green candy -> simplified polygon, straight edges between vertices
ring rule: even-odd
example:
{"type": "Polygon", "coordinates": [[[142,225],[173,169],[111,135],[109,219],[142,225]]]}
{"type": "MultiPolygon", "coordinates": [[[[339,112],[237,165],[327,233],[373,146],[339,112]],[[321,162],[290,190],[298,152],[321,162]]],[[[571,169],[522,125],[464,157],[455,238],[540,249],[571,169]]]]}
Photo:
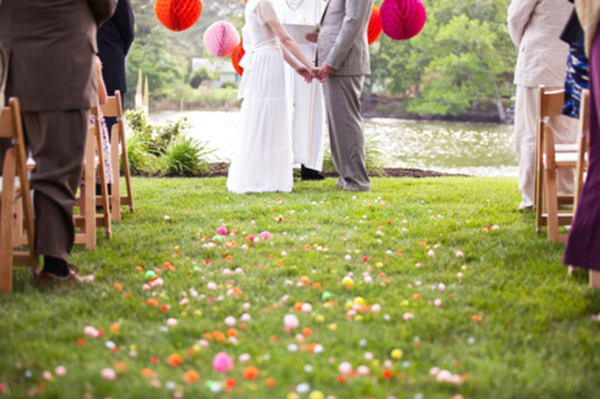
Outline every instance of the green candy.
{"type": "Polygon", "coordinates": [[[145,273],[145,279],[148,280],[149,280],[156,276],[156,273],[153,271],[150,270],[145,273]]]}
{"type": "Polygon", "coordinates": [[[327,301],[331,299],[331,293],[327,291],[322,294],[322,299],[323,301],[327,301]]]}

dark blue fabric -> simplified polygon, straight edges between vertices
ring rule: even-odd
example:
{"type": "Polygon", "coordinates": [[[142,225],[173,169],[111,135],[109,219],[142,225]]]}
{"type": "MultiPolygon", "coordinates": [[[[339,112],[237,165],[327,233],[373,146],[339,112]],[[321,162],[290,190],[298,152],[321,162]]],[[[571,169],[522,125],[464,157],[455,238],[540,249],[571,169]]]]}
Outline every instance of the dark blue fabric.
{"type": "Polygon", "coordinates": [[[565,83],[565,103],[562,114],[575,118],[579,118],[580,109],[581,93],[583,89],[588,89],[589,85],[589,67],[583,44],[577,44],[575,43],[570,46],[570,53],[567,60],[567,69],[565,83]]]}

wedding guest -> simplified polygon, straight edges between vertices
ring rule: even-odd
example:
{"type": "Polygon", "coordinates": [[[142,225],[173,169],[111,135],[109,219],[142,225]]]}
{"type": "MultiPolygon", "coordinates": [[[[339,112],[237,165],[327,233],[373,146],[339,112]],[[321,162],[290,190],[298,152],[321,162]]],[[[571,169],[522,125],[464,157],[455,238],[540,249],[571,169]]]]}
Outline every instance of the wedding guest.
{"type": "Polygon", "coordinates": [[[596,0],[576,0],[577,13],[585,33],[585,46],[589,61],[590,104],[588,170],[587,176],[575,218],[571,227],[565,254],[563,261],[567,265],[594,270],[600,273],[600,28],[600,3],[596,0]]]}
{"type": "MultiPolygon", "coordinates": [[[[59,2],[43,0],[3,0],[0,4],[0,41],[6,46],[9,62],[6,95],[17,97],[21,105],[24,132],[36,166],[31,176],[31,186],[34,191],[35,229],[35,253],[44,256],[43,270],[38,277],[40,282],[57,281],[87,281],[90,279],[79,275],[76,267],[68,263],[75,236],[73,213],[76,192],[82,175],[84,152],[89,126],[90,108],[96,106],[98,101],[96,67],[94,60],[96,48],[96,29],[115,11],[117,0],[63,0],[59,2]]],[[[0,159],[5,155],[2,149],[0,159]]],[[[3,150],[7,144],[2,142],[3,150]]]]}
{"type": "Polygon", "coordinates": [[[366,168],[364,129],[360,101],[365,75],[371,74],[367,30],[373,6],[373,0],[339,0],[330,2],[323,17],[318,35],[307,35],[307,40],[317,41],[317,64],[320,68],[318,75],[319,80],[324,81],[323,85],[329,131],[331,152],[334,165],[340,177],[337,185],[348,191],[370,191],[370,181],[366,168]]]}
{"type": "Polygon", "coordinates": [[[286,91],[284,62],[290,64],[294,70],[305,78],[307,82],[312,82],[312,73],[316,73],[315,67],[284,28],[277,16],[271,0],[248,0],[245,10],[245,25],[242,31],[243,35],[245,54],[240,65],[244,68],[239,90],[239,98],[243,98],[241,111],[240,134],[228,174],[227,187],[229,191],[239,194],[254,192],[269,192],[274,191],[291,192],[293,184],[293,167],[292,126],[289,113],[290,108],[286,91]]]}
{"type": "MultiPolygon", "coordinates": [[[[127,92],[126,69],[126,59],[130,48],[134,40],[135,34],[134,24],[135,24],[134,16],[130,0],[119,0],[115,12],[112,17],[101,26],[97,31],[98,55],[102,63],[102,74],[107,91],[108,96],[114,96],[115,91],[120,90],[122,100],[127,92]]],[[[113,124],[116,123],[116,118],[106,118],[107,123],[109,130],[109,135],[113,124]]]]}
{"type": "MultiPolygon", "coordinates": [[[[547,90],[562,90],[565,83],[565,67],[569,50],[568,45],[560,40],[561,33],[574,7],[564,0],[512,0],[508,10],[508,30],[518,53],[514,82],[517,86],[516,94],[514,136],[516,154],[519,165],[519,187],[522,197],[520,209],[533,208],[534,204],[536,136],[536,116],[538,87],[543,84],[547,90]]],[[[556,143],[575,143],[577,138],[577,121],[565,116],[558,116],[549,121],[554,133],[556,143]]],[[[572,194],[574,189],[572,170],[560,170],[558,174],[558,190],[561,195],[572,194]]]]}

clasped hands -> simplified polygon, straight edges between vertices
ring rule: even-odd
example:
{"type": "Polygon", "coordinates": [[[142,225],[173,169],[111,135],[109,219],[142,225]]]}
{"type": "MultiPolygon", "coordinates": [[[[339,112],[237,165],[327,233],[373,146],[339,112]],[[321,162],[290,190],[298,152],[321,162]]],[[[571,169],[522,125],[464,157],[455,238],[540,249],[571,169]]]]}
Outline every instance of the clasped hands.
{"type": "MultiPolygon", "coordinates": [[[[304,67],[297,68],[297,72],[304,78],[307,83],[311,82],[313,78],[323,82],[329,78],[329,77],[335,70],[326,64],[324,64],[319,68],[313,65],[313,66],[310,70],[304,67]]],[[[312,43],[317,43],[319,33],[317,29],[311,33],[307,33],[305,36],[306,40],[312,43]]]]}

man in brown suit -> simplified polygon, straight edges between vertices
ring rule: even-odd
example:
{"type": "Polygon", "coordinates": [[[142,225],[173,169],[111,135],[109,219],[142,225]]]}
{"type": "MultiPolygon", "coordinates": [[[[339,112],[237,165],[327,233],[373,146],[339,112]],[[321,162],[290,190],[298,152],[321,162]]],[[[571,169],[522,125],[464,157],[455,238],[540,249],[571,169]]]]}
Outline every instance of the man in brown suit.
{"type": "MultiPolygon", "coordinates": [[[[113,14],[118,0],[3,0],[0,4],[0,42],[5,47],[8,57],[7,97],[17,97],[20,102],[26,140],[37,166],[31,176],[31,186],[34,191],[35,225],[36,229],[35,246],[36,253],[44,256],[44,268],[40,274],[40,281],[57,280],[80,280],[76,269],[67,263],[74,242],[75,232],[73,213],[76,192],[81,180],[85,147],[89,125],[90,109],[98,104],[97,77],[94,61],[96,50],[96,29],[113,14]]],[[[0,162],[2,162],[7,143],[0,143],[0,162]]]]}

